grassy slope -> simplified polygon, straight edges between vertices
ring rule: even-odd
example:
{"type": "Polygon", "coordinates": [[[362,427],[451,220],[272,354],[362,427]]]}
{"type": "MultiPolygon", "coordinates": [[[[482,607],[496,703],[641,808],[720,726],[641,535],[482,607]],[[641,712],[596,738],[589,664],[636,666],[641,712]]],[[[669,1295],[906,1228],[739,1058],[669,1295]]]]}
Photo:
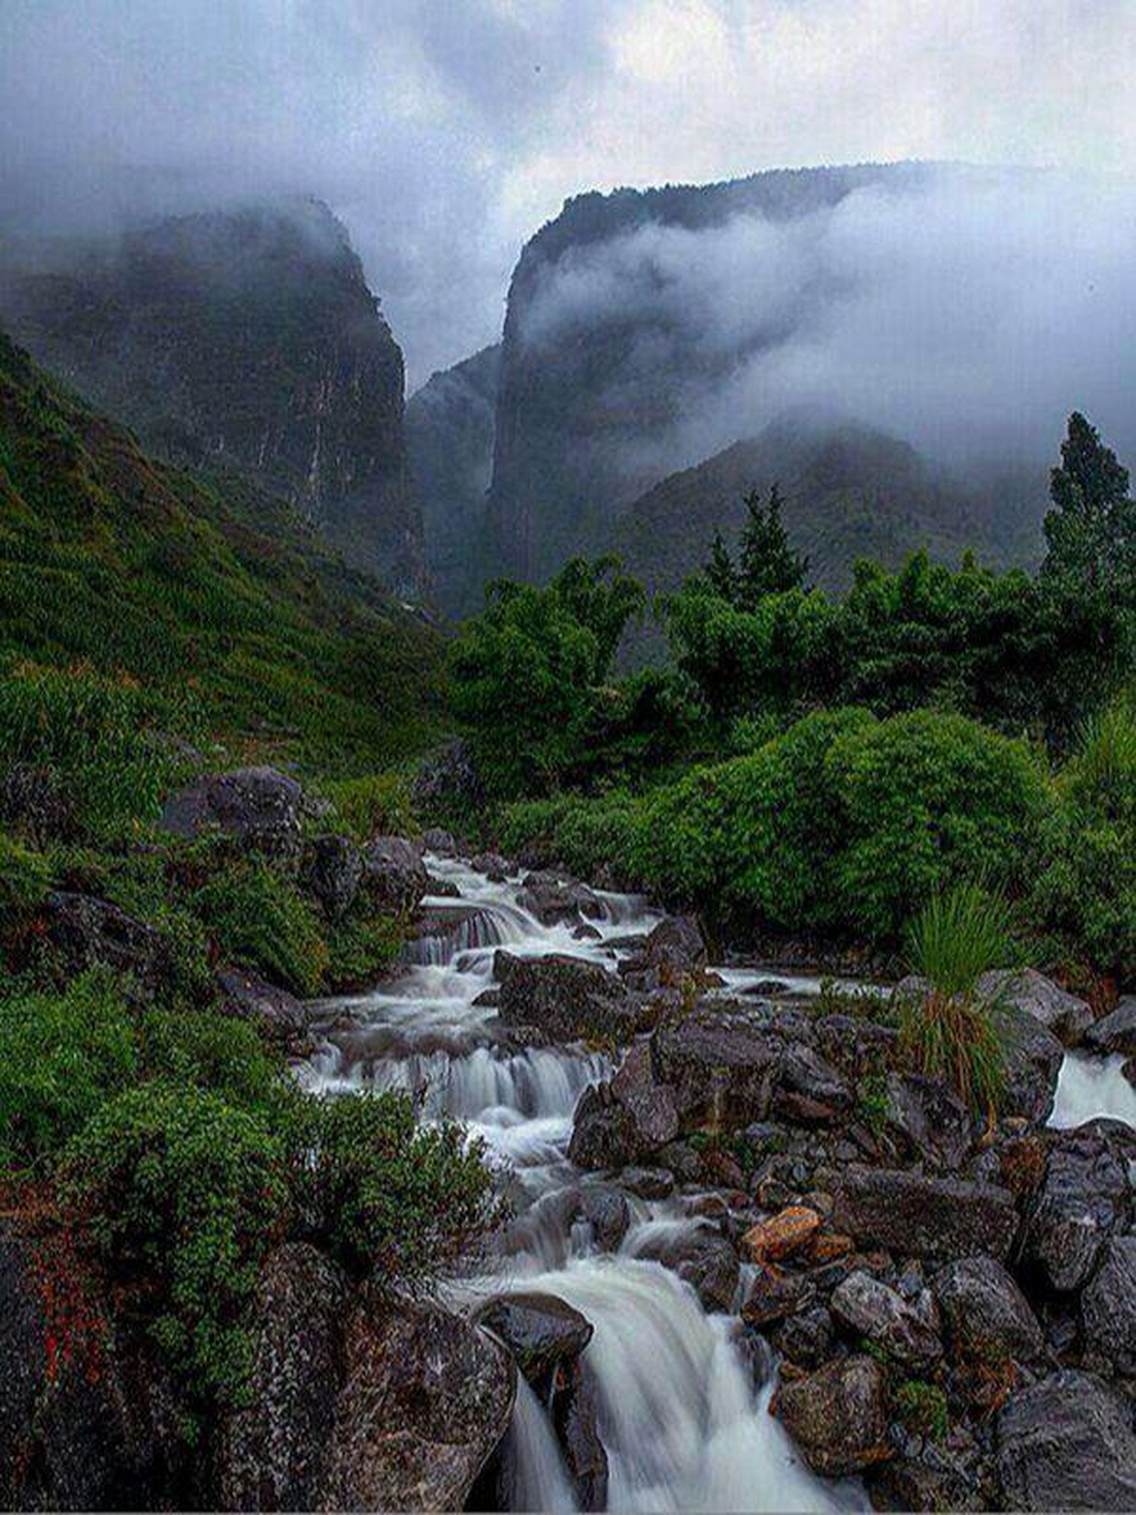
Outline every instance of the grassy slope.
{"type": "Polygon", "coordinates": [[[235,480],[203,481],[148,459],[130,433],[98,415],[40,370],[0,332],[0,666],[17,657],[56,664],[87,663],[100,671],[126,673],[162,694],[194,690],[209,731],[247,755],[295,757],[306,765],[345,772],[373,769],[421,747],[434,733],[442,708],[441,640],[433,630],[385,598],[373,580],[348,570],[280,503],[235,480]]]}

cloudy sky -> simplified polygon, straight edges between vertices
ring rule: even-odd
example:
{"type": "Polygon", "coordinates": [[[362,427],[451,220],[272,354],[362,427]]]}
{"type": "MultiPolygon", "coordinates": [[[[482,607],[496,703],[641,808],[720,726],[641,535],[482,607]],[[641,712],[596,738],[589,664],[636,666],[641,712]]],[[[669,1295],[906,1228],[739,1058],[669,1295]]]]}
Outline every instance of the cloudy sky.
{"type": "Polygon", "coordinates": [[[1127,77],[1136,43],[1136,0],[3,0],[0,18],[0,202],[47,223],[81,223],[123,207],[141,192],[164,204],[274,189],[319,193],[344,217],[406,354],[412,384],[497,337],[508,276],[523,241],[572,194],[584,189],[721,179],[773,166],[916,157],[1049,165],[1127,174],[1136,162],[1136,118],[1127,77]]]}

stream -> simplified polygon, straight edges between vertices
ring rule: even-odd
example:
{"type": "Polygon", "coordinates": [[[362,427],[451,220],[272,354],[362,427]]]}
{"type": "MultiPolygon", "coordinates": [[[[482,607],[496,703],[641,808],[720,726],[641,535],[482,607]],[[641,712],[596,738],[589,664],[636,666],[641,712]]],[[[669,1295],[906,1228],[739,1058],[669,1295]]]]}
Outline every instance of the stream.
{"type": "MultiPolygon", "coordinates": [[[[585,1353],[597,1383],[599,1429],[609,1461],[608,1508],[623,1511],[683,1510],[820,1511],[867,1507],[859,1482],[820,1480],[807,1468],[768,1409],[775,1383],[756,1373],[742,1346],[737,1316],[705,1313],[692,1289],[661,1265],[637,1255],[658,1228],[698,1227],[681,1196],[651,1203],[628,1194],[632,1223],[616,1254],[600,1253],[587,1221],[566,1222],[557,1194],[598,1182],[566,1161],[575,1103],[585,1087],[613,1071],[607,1057],[579,1046],[512,1049],[495,1041],[495,1006],[476,1003],[491,986],[495,948],[526,957],[567,952],[612,970],[632,949],[620,940],[648,933],[661,917],[639,897],[596,891],[605,913],[584,941],[573,924],[545,926],[520,906],[521,876],[496,884],[458,860],[427,856],[430,874],[459,893],[430,895],[421,905],[439,929],[413,943],[404,971],[372,992],[325,1003],[323,1042],[297,1074],[312,1091],[336,1094],[398,1088],[420,1092],[425,1118],[458,1117],[484,1139],[491,1160],[506,1170],[517,1216],[490,1274],[463,1282],[451,1303],[468,1309],[482,1297],[514,1288],[555,1294],[583,1313],[596,1329],[585,1353]]],[[[574,1511],[573,1492],[546,1412],[521,1375],[510,1434],[515,1509],[574,1511]]],[[[1051,1124],[1071,1126],[1100,1113],[1136,1122],[1136,1094],[1119,1071],[1120,1058],[1104,1061],[1070,1053],[1063,1068],[1051,1124]]],[[[819,980],[767,970],[719,969],[734,994],[775,977],[791,999],[819,994],[819,980]]]]}

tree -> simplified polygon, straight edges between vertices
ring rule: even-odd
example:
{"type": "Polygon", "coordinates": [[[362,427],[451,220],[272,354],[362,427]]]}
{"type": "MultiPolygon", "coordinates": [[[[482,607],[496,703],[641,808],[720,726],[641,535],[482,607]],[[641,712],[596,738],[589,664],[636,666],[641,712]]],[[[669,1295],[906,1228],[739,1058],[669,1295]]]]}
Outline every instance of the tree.
{"type": "Polygon", "coordinates": [[[737,592],[737,576],[734,564],[725,545],[720,530],[715,535],[710,558],[704,570],[708,582],[715,593],[733,605],[737,592]]]}
{"type": "Polygon", "coordinates": [[[1096,429],[1078,412],[1069,417],[1067,436],[1061,447],[1062,464],[1052,470],[1050,492],[1054,507],[1046,516],[1044,526],[1048,549],[1042,572],[1046,578],[1073,581],[1078,588],[1119,590],[1125,599],[1136,599],[1136,503],[1129,496],[1129,475],[1112,450],[1103,445],[1096,429]]]}
{"type": "Polygon", "coordinates": [[[596,639],[599,654],[593,681],[600,682],[609,670],[627,623],[632,617],[641,615],[646,602],[645,591],[639,581],[623,573],[621,559],[609,553],[591,562],[579,557],[570,559],[551,582],[549,589],[573,620],[590,631],[596,639]]]}
{"type": "Polygon", "coordinates": [[[748,517],[740,535],[736,598],[739,608],[752,609],[764,596],[803,588],[808,570],[808,560],[791,547],[781,520],[781,499],[779,485],[773,484],[768,505],[763,508],[759,493],[755,490],[745,497],[748,517]]]}

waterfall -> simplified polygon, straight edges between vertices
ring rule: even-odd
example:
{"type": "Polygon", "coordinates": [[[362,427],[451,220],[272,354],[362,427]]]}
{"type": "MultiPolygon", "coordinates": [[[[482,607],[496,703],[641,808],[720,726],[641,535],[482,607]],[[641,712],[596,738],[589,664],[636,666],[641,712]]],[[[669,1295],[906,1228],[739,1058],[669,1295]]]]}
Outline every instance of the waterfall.
{"type": "Polygon", "coordinates": [[[1050,1126],[1062,1129],[1073,1128],[1096,1117],[1105,1116],[1120,1120],[1136,1129],[1136,1091],[1121,1070],[1126,1059],[1121,1053],[1105,1057],[1070,1051],[1065,1057],[1060,1070],[1053,1111],[1049,1120],[1050,1126]]]}

